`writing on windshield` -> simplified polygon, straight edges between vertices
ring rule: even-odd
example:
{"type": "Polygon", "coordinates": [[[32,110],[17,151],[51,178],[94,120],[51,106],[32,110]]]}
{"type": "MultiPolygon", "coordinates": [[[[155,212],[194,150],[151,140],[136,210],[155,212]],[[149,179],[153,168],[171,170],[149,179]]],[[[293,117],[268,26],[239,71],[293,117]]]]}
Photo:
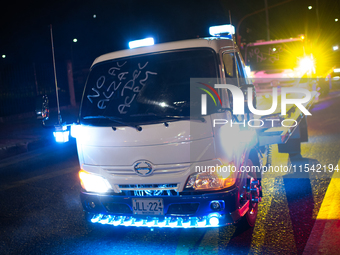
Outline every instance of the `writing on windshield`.
{"type": "Polygon", "coordinates": [[[115,62],[112,67],[108,67],[107,73],[100,76],[96,81],[94,85],[91,89],[93,93],[87,95],[87,98],[91,104],[95,104],[98,109],[102,110],[106,109],[108,103],[114,95],[116,99],[122,96],[123,102],[118,105],[117,109],[120,114],[126,114],[129,107],[148,80],[151,75],[157,75],[157,73],[148,69],[148,62],[135,64],[135,66],[131,66],[127,64],[127,60],[123,62],[115,62]]]}
{"type": "Polygon", "coordinates": [[[120,120],[123,123],[155,123],[166,120],[169,120],[169,116],[173,116],[177,121],[181,117],[190,116],[190,106],[193,102],[190,99],[190,79],[204,77],[217,77],[218,70],[216,52],[208,48],[198,49],[190,49],[149,54],[134,56],[106,61],[98,63],[92,67],[85,88],[80,111],[80,122],[93,125],[112,125],[112,119],[120,120]],[[105,116],[105,118],[96,118],[96,116],[105,116]]]}

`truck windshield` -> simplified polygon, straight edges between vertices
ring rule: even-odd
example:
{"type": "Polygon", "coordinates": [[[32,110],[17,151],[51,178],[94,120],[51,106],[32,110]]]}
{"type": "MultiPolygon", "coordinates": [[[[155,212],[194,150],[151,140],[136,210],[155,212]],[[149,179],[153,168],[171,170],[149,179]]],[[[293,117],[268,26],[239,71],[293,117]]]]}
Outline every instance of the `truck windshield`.
{"type": "Polygon", "coordinates": [[[205,48],[193,49],[156,53],[112,60],[99,63],[93,66],[89,75],[85,88],[82,101],[80,115],[80,120],[81,124],[107,126],[119,126],[147,124],[179,120],[190,117],[190,106],[199,107],[200,102],[190,102],[190,78],[214,78],[218,77],[218,69],[216,56],[216,52],[211,49],[205,48]]]}
{"type": "Polygon", "coordinates": [[[300,59],[304,56],[304,46],[303,41],[291,41],[293,42],[277,43],[262,45],[251,45],[246,47],[246,65],[250,66],[251,70],[254,71],[270,70],[279,69],[293,69],[297,67],[300,59]]]}

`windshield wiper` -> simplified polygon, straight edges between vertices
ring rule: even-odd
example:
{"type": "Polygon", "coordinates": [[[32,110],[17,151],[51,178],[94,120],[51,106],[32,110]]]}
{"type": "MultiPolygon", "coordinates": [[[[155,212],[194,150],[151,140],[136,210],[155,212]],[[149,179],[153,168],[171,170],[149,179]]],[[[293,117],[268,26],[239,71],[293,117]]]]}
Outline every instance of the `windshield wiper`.
{"type": "Polygon", "coordinates": [[[205,122],[205,119],[203,117],[195,116],[177,116],[165,115],[167,116],[162,116],[167,118],[182,119],[187,119],[194,120],[198,120],[202,122],[205,122]]]}
{"type": "Polygon", "coordinates": [[[133,125],[119,120],[121,119],[121,118],[110,116],[106,116],[98,115],[96,116],[87,116],[82,118],[85,119],[107,119],[114,122],[121,124],[124,126],[126,126],[134,128],[139,131],[143,130],[142,129],[141,127],[137,125],[133,125]]]}
{"type": "Polygon", "coordinates": [[[149,113],[147,114],[139,114],[129,115],[132,117],[140,117],[153,116],[161,118],[172,119],[182,119],[184,120],[189,119],[198,120],[202,122],[205,122],[205,119],[203,117],[195,116],[183,116],[165,115],[153,113],[149,113]]]}
{"type": "Polygon", "coordinates": [[[117,117],[111,116],[96,115],[94,116],[86,116],[82,118],[85,119],[104,119],[115,120],[122,119],[117,117]]]}

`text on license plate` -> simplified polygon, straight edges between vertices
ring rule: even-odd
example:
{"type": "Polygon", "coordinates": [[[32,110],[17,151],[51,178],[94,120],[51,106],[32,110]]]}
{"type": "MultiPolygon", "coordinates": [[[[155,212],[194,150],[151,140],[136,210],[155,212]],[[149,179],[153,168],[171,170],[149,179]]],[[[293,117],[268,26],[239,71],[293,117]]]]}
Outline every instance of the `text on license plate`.
{"type": "Polygon", "coordinates": [[[153,199],[149,198],[151,199],[132,199],[133,210],[133,214],[152,215],[163,215],[163,199],[153,199]]]}

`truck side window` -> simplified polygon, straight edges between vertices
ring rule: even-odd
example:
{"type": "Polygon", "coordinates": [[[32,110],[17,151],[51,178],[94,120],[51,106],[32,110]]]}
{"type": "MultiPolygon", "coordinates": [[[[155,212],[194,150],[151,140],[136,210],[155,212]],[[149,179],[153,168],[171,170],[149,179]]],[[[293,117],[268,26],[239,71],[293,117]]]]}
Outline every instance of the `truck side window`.
{"type": "MultiPolygon", "coordinates": [[[[236,86],[239,86],[240,82],[243,82],[239,80],[237,83],[236,75],[235,62],[234,54],[229,52],[230,53],[226,52],[222,54],[223,58],[223,61],[226,79],[228,84],[232,84],[236,86]]],[[[240,58],[239,53],[236,53],[236,61],[238,73],[238,76],[242,81],[244,77],[245,79],[245,73],[243,69],[242,61],[240,58]]],[[[231,93],[230,93],[226,90],[222,92],[222,95],[224,99],[230,103],[229,107],[231,107],[233,99],[231,93]]]]}
{"type": "Polygon", "coordinates": [[[234,67],[235,65],[233,55],[231,54],[225,53],[227,54],[223,54],[223,61],[224,65],[225,73],[227,77],[235,77],[234,70],[235,69],[234,67]]]}
{"type": "MultiPolygon", "coordinates": [[[[234,55],[235,54],[230,53],[224,53],[223,56],[223,61],[225,72],[226,77],[229,78],[236,78],[235,62],[234,55]]],[[[236,58],[238,70],[238,74],[240,78],[244,78],[244,74],[242,66],[240,67],[241,62],[238,55],[237,56],[236,58]]]]}

